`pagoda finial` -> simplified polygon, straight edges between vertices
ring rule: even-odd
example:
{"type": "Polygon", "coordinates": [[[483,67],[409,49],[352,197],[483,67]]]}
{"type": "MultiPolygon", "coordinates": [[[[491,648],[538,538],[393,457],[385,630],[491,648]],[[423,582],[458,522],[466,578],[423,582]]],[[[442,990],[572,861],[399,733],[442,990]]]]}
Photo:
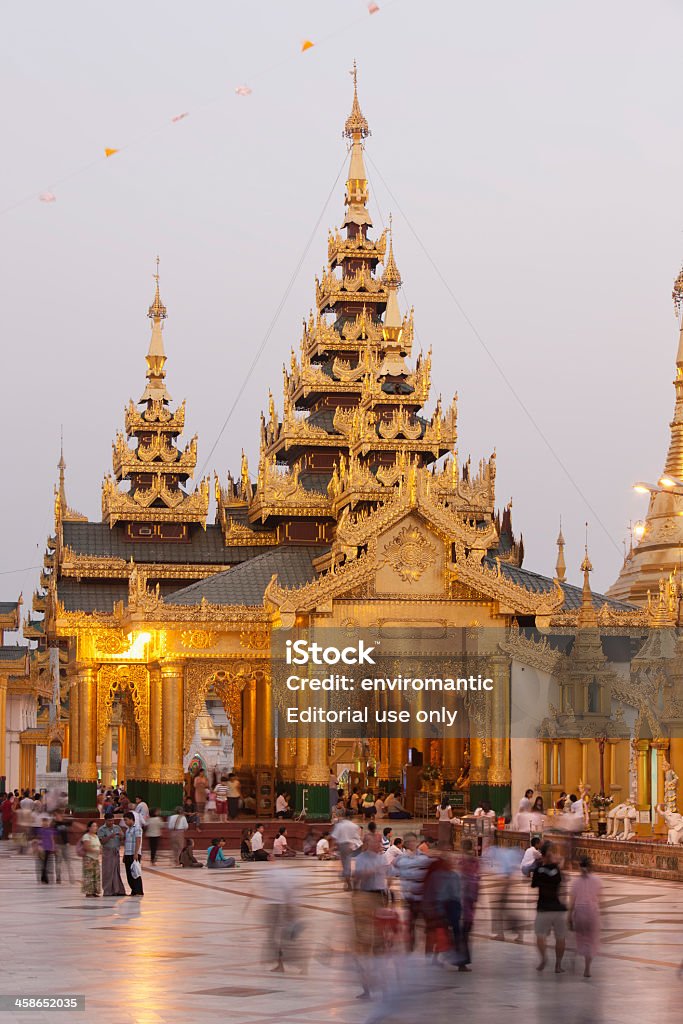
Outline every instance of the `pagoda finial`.
{"type": "Polygon", "coordinates": [[[148,317],[154,320],[159,320],[167,318],[167,311],[165,306],[160,299],[159,282],[159,269],[160,259],[157,254],[156,261],[156,272],[153,276],[156,282],[156,287],[154,300],[148,311],[148,317]]]}
{"type": "Polygon", "coordinates": [[[556,565],[556,578],[561,582],[565,582],[566,578],[566,565],[564,553],[565,544],[565,540],[563,536],[561,522],[561,516],[559,532],[556,543],[558,548],[558,553],[556,565]]]}
{"type": "Polygon", "coordinates": [[[402,281],[394,256],[393,245],[393,217],[390,213],[389,220],[389,250],[382,279],[382,283],[388,288],[392,288],[397,289],[401,287],[402,281]]]}
{"type": "Polygon", "coordinates": [[[597,624],[597,617],[593,606],[592,593],[589,578],[589,573],[594,570],[588,554],[588,524],[586,521],[586,540],[584,557],[580,567],[584,577],[582,592],[582,602],[579,614],[578,623],[582,626],[592,626],[597,624]]]}
{"type": "Polygon", "coordinates": [[[68,507],[65,490],[65,473],[66,465],[64,457],[63,434],[63,424],[60,429],[60,458],[58,463],[59,475],[59,499],[63,516],[66,512],[68,507]]]}
{"type": "Polygon", "coordinates": [[[148,310],[148,316],[152,321],[152,331],[148,353],[146,357],[148,384],[139,402],[153,401],[170,402],[171,397],[167,390],[164,382],[166,357],[163,341],[162,330],[162,322],[167,316],[167,310],[160,297],[159,282],[159,256],[156,260],[156,272],[153,276],[156,283],[154,299],[148,310]]]}
{"type": "Polygon", "coordinates": [[[357,92],[357,71],[355,60],[351,72],[354,82],[354,95],[351,113],[345,123],[343,136],[351,140],[351,149],[350,162],[346,186],[346,197],[345,202],[348,209],[342,227],[354,226],[354,230],[373,226],[367,207],[369,192],[366,172],[363,157],[363,140],[370,135],[368,124],[360,108],[357,92]]]}
{"type": "Polygon", "coordinates": [[[348,138],[354,139],[366,138],[371,134],[368,123],[361,110],[357,93],[357,66],[354,58],[352,70],[350,72],[353,78],[354,86],[354,93],[351,113],[347,118],[344,127],[343,135],[348,138]]]}

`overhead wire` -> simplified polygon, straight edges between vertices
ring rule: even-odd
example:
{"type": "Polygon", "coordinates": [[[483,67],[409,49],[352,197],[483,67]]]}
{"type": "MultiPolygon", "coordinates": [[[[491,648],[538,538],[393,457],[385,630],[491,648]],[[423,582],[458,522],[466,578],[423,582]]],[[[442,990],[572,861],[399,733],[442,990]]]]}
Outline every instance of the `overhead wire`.
{"type": "Polygon", "coordinates": [[[493,352],[468,314],[439,267],[404,211],[401,205],[386,181],[375,161],[366,153],[367,159],[374,169],[391,199],[449,295],[463,319],[497,371],[502,380],[560,468],[595,520],[615,548],[619,551],[619,545],[557,452],[498,361],[493,352]]]}
{"type": "Polygon", "coordinates": [[[227,427],[240,401],[258,363],[260,358],[270,339],[302,266],[307,256],[336,187],[347,160],[347,153],[344,157],[328,194],[307,240],[303,251],[297,263],[273,316],[234,399],[223,424],[197,476],[198,481],[202,480],[203,474],[227,427]]]}

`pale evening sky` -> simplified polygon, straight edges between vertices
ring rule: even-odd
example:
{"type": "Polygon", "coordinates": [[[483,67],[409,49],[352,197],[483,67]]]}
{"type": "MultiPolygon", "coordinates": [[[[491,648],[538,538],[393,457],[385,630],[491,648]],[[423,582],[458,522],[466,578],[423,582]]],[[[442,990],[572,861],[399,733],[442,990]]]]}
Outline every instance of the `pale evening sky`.
{"type": "MultiPolygon", "coordinates": [[[[669,295],[683,256],[680,48],[683,14],[675,2],[499,0],[477,5],[451,0],[378,0],[380,12],[369,16],[365,0],[230,2],[226,0],[36,3],[6,7],[0,43],[2,167],[0,268],[3,368],[0,412],[4,452],[0,598],[31,597],[39,572],[10,572],[39,564],[52,523],[52,493],[63,423],[69,504],[92,518],[100,518],[100,486],[127,400],[143,392],[155,255],[160,254],[169,389],[175,400],[187,399],[187,437],[197,431],[203,464],[283,295],[345,155],[341,130],[351,102],[350,65],[358,59],[360,103],[373,131],[367,149],[375,229],[394,211],[396,257],[404,280],[402,302],[414,305],[418,341],[433,348],[434,397],[458,391],[460,460],[497,454],[499,504],[513,497],[515,528],[524,532],[527,567],[552,576],[560,513],[567,545],[568,579],[577,582],[587,518],[595,589],[606,589],[618,572],[627,524],[645,514],[645,499],[630,491],[633,480],[659,476],[668,441],[677,328],[669,295]],[[377,174],[376,166],[461,305],[594,512],[562,471],[455,305],[377,174]],[[58,197],[51,205],[36,199],[46,189],[58,197]],[[254,90],[248,98],[234,95],[242,82],[254,90]],[[105,161],[104,146],[122,149],[105,161]],[[306,37],[317,45],[301,54],[306,37]]],[[[327,229],[342,220],[343,173],[261,358],[211,462],[223,479],[244,446],[256,471],[259,414],[271,386],[281,409],[281,366],[299,342],[302,318],[314,303],[313,279],[325,261],[327,229]]]]}

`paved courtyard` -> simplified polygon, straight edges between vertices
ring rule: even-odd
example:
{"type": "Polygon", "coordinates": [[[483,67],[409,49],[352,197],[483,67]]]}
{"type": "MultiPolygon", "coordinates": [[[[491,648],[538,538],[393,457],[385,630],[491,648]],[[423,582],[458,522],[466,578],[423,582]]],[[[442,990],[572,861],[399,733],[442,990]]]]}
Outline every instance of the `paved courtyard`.
{"type": "MultiPolygon", "coordinates": [[[[601,955],[595,960],[593,980],[582,979],[570,936],[566,975],[538,974],[530,933],[524,945],[492,941],[490,924],[499,884],[494,876],[486,876],[476,919],[472,974],[449,973],[416,954],[395,962],[378,958],[373,965],[389,995],[359,1002],[358,970],[348,952],[351,919],[348,894],[341,891],[335,863],[247,864],[226,872],[174,870],[164,861],[155,870],[145,863],[145,898],[84,899],[77,884],[37,885],[32,859],[15,855],[0,859],[0,902],[3,924],[0,934],[0,993],[13,995],[86,994],[86,1013],[3,1012],[0,1022],[94,1021],[98,1024],[154,1024],[219,1020],[248,1024],[300,1024],[327,1021],[356,1024],[367,1021],[497,1021],[508,1015],[530,1024],[559,1020],[566,1024],[632,1024],[634,1020],[679,1024],[682,1015],[683,985],[676,972],[683,955],[683,885],[636,879],[604,878],[606,908],[601,955]],[[303,916],[297,928],[297,957],[284,973],[273,973],[266,951],[268,907],[284,875],[296,892],[303,916]]],[[[532,921],[531,893],[521,882],[515,897],[516,907],[532,921]]]]}

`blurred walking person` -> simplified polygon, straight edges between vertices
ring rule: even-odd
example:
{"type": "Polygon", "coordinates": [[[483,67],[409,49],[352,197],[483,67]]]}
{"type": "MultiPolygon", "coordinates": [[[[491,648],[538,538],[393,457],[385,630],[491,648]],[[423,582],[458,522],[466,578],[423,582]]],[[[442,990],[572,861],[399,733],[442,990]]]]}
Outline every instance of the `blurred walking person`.
{"type": "Polygon", "coordinates": [[[142,845],[142,827],[136,823],[135,816],[132,812],[126,812],[123,819],[125,828],[124,839],[124,864],[128,883],[131,889],[130,896],[144,896],[141,871],[139,863],[142,845]]]}
{"type": "Polygon", "coordinates": [[[470,972],[471,956],[469,944],[469,936],[472,930],[480,886],[480,868],[478,858],[471,839],[466,838],[462,842],[462,854],[458,863],[458,871],[461,883],[461,905],[462,909],[461,918],[459,971],[464,972],[470,972]]]}
{"type": "Polygon", "coordinates": [[[174,814],[169,817],[167,823],[171,849],[171,859],[173,866],[178,867],[180,862],[180,854],[184,846],[185,837],[184,833],[189,827],[188,821],[182,806],[177,806],[174,814]]]}
{"type": "Polygon", "coordinates": [[[566,907],[560,898],[560,888],[563,881],[559,865],[554,857],[552,844],[546,841],[540,848],[541,860],[532,873],[531,887],[539,889],[535,930],[540,958],[537,970],[542,972],[546,965],[546,954],[547,940],[551,930],[555,933],[555,973],[565,973],[562,964],[566,940],[566,907]]]}
{"type": "Polygon", "coordinates": [[[37,836],[39,844],[39,855],[42,866],[40,878],[41,883],[45,884],[49,884],[50,878],[55,871],[55,831],[53,827],[49,816],[43,816],[40,825],[37,830],[37,836]]]}
{"type": "Polygon", "coordinates": [[[585,959],[584,977],[591,978],[591,964],[598,947],[600,927],[600,903],[602,891],[602,883],[591,873],[591,863],[589,857],[582,857],[580,861],[580,875],[575,879],[570,896],[569,923],[576,935],[577,954],[585,959]]]}
{"type": "Polygon", "coordinates": [[[69,841],[69,835],[71,822],[65,818],[61,810],[57,810],[54,816],[53,825],[55,832],[55,857],[56,879],[59,884],[62,878],[62,868],[64,868],[70,883],[74,882],[71,860],[71,851],[69,841]]]}
{"type": "Polygon", "coordinates": [[[98,821],[92,820],[87,823],[85,832],[80,841],[82,852],[82,888],[86,897],[99,897],[101,885],[100,858],[101,844],[97,833],[98,821]]]}
{"type": "Polygon", "coordinates": [[[151,865],[156,864],[163,828],[163,820],[157,808],[153,808],[147,822],[145,834],[149,843],[151,865]]]}

